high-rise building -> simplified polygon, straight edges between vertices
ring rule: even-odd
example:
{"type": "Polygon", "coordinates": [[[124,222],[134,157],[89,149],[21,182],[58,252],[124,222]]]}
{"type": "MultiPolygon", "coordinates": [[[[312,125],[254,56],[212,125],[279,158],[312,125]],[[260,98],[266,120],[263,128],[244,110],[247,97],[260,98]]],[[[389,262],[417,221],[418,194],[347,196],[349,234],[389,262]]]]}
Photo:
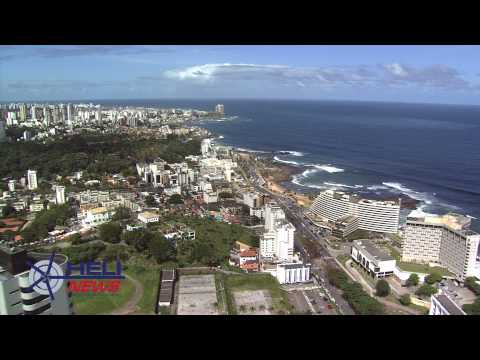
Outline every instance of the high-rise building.
{"type": "Polygon", "coordinates": [[[2,120],[0,120],[0,143],[6,141],[5,124],[6,123],[2,120]]]}
{"type": "Polygon", "coordinates": [[[10,192],[14,192],[15,190],[15,180],[9,180],[8,184],[8,188],[10,192]]]}
{"type": "MultiPolygon", "coordinates": [[[[358,228],[364,230],[385,233],[397,233],[398,231],[401,203],[399,198],[399,202],[391,201],[380,201],[364,199],[352,194],[347,194],[343,192],[330,190],[326,190],[318,195],[310,208],[310,212],[331,222],[335,222],[342,218],[349,216],[358,217],[358,228]]],[[[357,221],[352,221],[350,223],[354,225],[357,221]]]]}
{"type": "Polygon", "coordinates": [[[265,204],[265,231],[268,232],[273,231],[275,226],[276,221],[279,220],[285,219],[285,214],[281,208],[277,203],[273,202],[268,202],[270,203],[265,204]]]}
{"type": "Polygon", "coordinates": [[[101,125],[102,123],[102,111],[101,107],[98,107],[96,112],[95,115],[95,119],[97,123],[97,124],[101,125]]]}
{"type": "Polygon", "coordinates": [[[65,204],[65,187],[63,186],[56,186],[56,204],[58,205],[65,204]]]}
{"type": "Polygon", "coordinates": [[[61,115],[60,114],[60,110],[58,106],[59,105],[55,105],[53,109],[53,122],[56,124],[60,122],[61,115]]]}
{"type": "Polygon", "coordinates": [[[423,214],[417,211],[413,211],[407,218],[402,253],[402,260],[408,262],[433,263],[437,263],[445,267],[456,276],[457,280],[464,281],[466,277],[475,276],[475,269],[477,253],[480,241],[480,234],[469,229],[471,221],[468,217],[462,215],[451,213],[441,216],[423,214]]]}
{"type": "Polygon", "coordinates": [[[20,107],[20,121],[22,122],[26,122],[27,120],[27,105],[25,104],[21,104],[20,107]]]}
{"type": "Polygon", "coordinates": [[[429,311],[429,315],[467,315],[458,304],[451,298],[447,294],[440,291],[439,294],[432,295],[430,307],[429,311]]]}
{"type": "Polygon", "coordinates": [[[69,103],[68,105],[67,103],[67,122],[70,123],[73,121],[74,113],[73,105],[69,103]]]}
{"type": "Polygon", "coordinates": [[[215,112],[219,114],[224,115],[224,105],[222,104],[217,104],[215,107],[215,112]]]}
{"type": "Polygon", "coordinates": [[[207,156],[209,153],[211,149],[211,140],[209,139],[203,139],[201,143],[201,151],[203,156],[207,156]]]}
{"type": "Polygon", "coordinates": [[[34,190],[38,188],[37,177],[37,171],[35,170],[28,170],[27,174],[28,184],[28,189],[30,190],[34,190]]]}
{"type": "MultiPolygon", "coordinates": [[[[54,300],[51,299],[49,295],[40,295],[32,288],[29,277],[30,269],[26,262],[35,263],[42,260],[49,260],[50,254],[47,255],[29,252],[23,249],[19,250],[0,247],[0,315],[73,315],[71,297],[67,285],[67,281],[63,281],[60,287],[55,293],[54,300]]],[[[56,264],[65,269],[67,257],[56,253],[54,260],[56,264]]]]}

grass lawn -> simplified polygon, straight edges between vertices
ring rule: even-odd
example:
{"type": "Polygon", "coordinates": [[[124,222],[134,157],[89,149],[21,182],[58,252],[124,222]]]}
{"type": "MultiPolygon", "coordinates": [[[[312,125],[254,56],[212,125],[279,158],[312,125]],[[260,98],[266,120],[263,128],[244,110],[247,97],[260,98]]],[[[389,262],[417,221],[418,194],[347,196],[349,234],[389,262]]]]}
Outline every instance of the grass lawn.
{"type": "Polygon", "coordinates": [[[124,305],[132,296],[134,292],[134,285],[129,279],[122,280],[120,289],[117,294],[105,293],[74,293],[72,298],[74,306],[75,313],[79,315],[88,315],[107,314],[124,305]]]}
{"type": "Polygon", "coordinates": [[[137,280],[142,284],[143,288],[143,295],[141,299],[138,304],[139,309],[136,313],[147,314],[155,314],[156,303],[158,286],[159,285],[160,269],[155,267],[150,268],[146,268],[139,266],[129,266],[127,270],[125,271],[128,275],[137,280]]]}
{"type": "Polygon", "coordinates": [[[233,295],[233,291],[252,290],[268,290],[272,298],[272,305],[275,313],[276,312],[290,313],[291,307],[287,299],[285,292],[281,290],[280,285],[276,279],[269,274],[255,274],[233,275],[218,274],[220,278],[223,282],[227,299],[227,308],[229,314],[237,314],[237,311],[233,295]]]}
{"type": "Polygon", "coordinates": [[[443,276],[454,276],[447,269],[440,267],[431,267],[426,264],[421,264],[405,262],[401,261],[401,256],[400,252],[391,246],[387,244],[386,246],[390,251],[391,256],[397,260],[397,265],[400,269],[405,271],[412,272],[424,273],[429,274],[433,272],[437,272],[443,276]]]}
{"type": "Polygon", "coordinates": [[[345,267],[347,265],[345,265],[348,260],[351,259],[351,256],[345,255],[346,254],[342,254],[337,256],[337,260],[341,262],[345,267]]]}

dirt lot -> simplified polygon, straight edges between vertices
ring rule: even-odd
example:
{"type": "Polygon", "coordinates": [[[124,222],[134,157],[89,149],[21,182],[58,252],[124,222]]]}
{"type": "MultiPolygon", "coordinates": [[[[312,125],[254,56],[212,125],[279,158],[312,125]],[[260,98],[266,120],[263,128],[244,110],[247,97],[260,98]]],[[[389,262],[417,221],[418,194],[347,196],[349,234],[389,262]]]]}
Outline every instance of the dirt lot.
{"type": "Polygon", "coordinates": [[[216,289],[214,275],[182,275],[179,281],[178,302],[177,315],[218,315],[216,289]]]}
{"type": "Polygon", "coordinates": [[[272,299],[269,291],[263,290],[245,290],[243,291],[236,291],[233,293],[238,315],[239,314],[256,315],[270,315],[272,311],[268,310],[272,307],[272,299]]]}

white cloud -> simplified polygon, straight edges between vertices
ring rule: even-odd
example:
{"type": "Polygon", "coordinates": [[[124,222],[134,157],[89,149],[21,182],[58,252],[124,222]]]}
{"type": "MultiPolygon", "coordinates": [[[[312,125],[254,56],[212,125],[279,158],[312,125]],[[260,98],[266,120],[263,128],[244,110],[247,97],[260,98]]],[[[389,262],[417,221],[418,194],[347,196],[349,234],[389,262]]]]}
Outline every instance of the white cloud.
{"type": "Polygon", "coordinates": [[[470,90],[475,89],[476,85],[470,83],[462,78],[456,69],[443,65],[433,65],[428,67],[418,68],[395,62],[379,66],[322,67],[302,68],[283,65],[268,65],[243,63],[203,64],[179,69],[167,70],[163,75],[168,78],[183,81],[193,81],[201,83],[214,83],[224,81],[253,81],[274,82],[278,84],[293,84],[301,87],[314,86],[320,86],[324,88],[329,88],[337,86],[363,86],[380,85],[396,87],[403,86],[415,86],[426,88],[466,89],[470,90]]]}

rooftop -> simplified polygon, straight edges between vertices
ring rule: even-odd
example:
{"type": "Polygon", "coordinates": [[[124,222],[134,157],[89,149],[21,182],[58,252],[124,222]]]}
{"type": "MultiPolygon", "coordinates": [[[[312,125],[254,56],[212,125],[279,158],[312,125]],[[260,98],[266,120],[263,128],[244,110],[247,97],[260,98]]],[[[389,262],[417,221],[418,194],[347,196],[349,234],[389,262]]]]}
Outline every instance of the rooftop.
{"type": "Polygon", "coordinates": [[[379,261],[388,261],[393,260],[395,259],[391,256],[383,252],[376,247],[368,240],[357,240],[353,242],[353,244],[357,249],[359,248],[370,258],[379,261]]]}
{"type": "Polygon", "coordinates": [[[451,315],[466,315],[464,311],[451,299],[447,295],[443,294],[438,294],[440,295],[433,295],[448,312],[451,315]]]}

